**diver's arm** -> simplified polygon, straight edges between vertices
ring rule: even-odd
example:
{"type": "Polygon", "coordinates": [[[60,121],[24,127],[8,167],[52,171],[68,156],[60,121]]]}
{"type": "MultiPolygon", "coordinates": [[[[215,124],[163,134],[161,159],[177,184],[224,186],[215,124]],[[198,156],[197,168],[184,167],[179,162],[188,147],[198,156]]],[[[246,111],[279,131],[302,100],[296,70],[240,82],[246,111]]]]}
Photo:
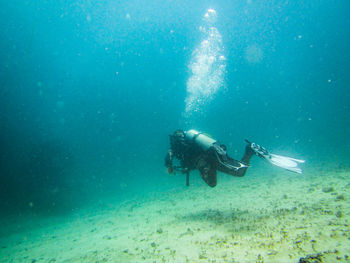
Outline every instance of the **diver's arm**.
{"type": "Polygon", "coordinates": [[[171,149],[169,150],[168,151],[168,152],[165,157],[165,165],[167,168],[168,173],[172,173],[174,169],[173,168],[173,154],[171,149]]]}

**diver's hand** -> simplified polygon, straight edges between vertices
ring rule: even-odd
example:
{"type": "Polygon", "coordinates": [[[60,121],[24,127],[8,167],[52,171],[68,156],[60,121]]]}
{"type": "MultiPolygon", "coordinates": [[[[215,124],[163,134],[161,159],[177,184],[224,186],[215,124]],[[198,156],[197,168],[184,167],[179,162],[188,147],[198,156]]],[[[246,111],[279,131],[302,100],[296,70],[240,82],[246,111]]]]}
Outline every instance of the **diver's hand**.
{"type": "Polygon", "coordinates": [[[172,164],[173,162],[173,154],[171,149],[170,149],[167,154],[165,158],[165,165],[167,168],[167,172],[170,173],[168,174],[173,173],[174,169],[172,164]]]}
{"type": "Polygon", "coordinates": [[[173,169],[172,167],[168,167],[167,169],[167,173],[170,174],[172,174],[174,170],[173,169]]]}

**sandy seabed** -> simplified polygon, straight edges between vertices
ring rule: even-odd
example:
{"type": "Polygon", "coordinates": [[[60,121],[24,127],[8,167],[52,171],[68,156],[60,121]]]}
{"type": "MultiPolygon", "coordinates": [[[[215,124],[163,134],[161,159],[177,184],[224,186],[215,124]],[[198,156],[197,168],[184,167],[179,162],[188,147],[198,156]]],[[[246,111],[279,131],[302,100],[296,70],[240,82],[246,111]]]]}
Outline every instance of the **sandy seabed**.
{"type": "Polygon", "coordinates": [[[325,171],[320,168],[299,175],[272,169],[267,177],[268,170],[250,170],[245,177],[239,178],[220,175],[218,187],[211,188],[202,183],[196,174],[189,188],[182,186],[170,191],[149,194],[147,198],[136,198],[121,203],[107,200],[61,218],[42,219],[46,222],[32,230],[20,231],[0,237],[0,262],[88,262],[254,262],[350,262],[350,171],[343,170],[325,171]]]}

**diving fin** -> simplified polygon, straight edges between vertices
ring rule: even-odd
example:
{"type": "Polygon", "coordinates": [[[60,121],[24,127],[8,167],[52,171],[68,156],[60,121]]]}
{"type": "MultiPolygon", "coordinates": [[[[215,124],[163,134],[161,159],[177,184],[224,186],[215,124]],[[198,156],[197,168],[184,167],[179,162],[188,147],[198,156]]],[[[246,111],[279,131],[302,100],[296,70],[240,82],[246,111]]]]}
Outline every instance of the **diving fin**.
{"type": "Polygon", "coordinates": [[[266,160],[268,161],[272,164],[276,166],[278,166],[287,170],[301,174],[302,173],[302,169],[298,167],[299,162],[300,163],[304,163],[306,161],[283,156],[278,155],[274,154],[270,154],[270,158],[266,160]]]}
{"type": "Polygon", "coordinates": [[[297,165],[300,163],[304,163],[305,161],[306,160],[302,160],[284,156],[274,154],[270,153],[263,147],[255,143],[252,143],[247,140],[246,141],[254,152],[256,155],[264,159],[273,165],[277,166],[290,171],[301,174],[302,173],[302,169],[297,165]]]}

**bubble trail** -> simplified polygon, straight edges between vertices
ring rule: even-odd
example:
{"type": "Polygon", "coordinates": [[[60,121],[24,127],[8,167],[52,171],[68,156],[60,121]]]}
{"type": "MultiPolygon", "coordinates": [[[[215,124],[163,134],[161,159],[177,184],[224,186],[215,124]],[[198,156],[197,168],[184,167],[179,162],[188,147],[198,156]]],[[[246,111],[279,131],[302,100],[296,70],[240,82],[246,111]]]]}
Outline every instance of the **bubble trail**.
{"type": "Polygon", "coordinates": [[[191,74],[187,82],[187,95],[185,101],[186,104],[185,115],[189,115],[195,112],[201,112],[206,104],[211,101],[219,89],[224,86],[224,77],[226,70],[226,59],[223,53],[222,37],[215,25],[217,18],[217,12],[213,9],[208,9],[203,18],[203,24],[199,29],[203,36],[200,44],[193,52],[189,67],[191,74]]]}

